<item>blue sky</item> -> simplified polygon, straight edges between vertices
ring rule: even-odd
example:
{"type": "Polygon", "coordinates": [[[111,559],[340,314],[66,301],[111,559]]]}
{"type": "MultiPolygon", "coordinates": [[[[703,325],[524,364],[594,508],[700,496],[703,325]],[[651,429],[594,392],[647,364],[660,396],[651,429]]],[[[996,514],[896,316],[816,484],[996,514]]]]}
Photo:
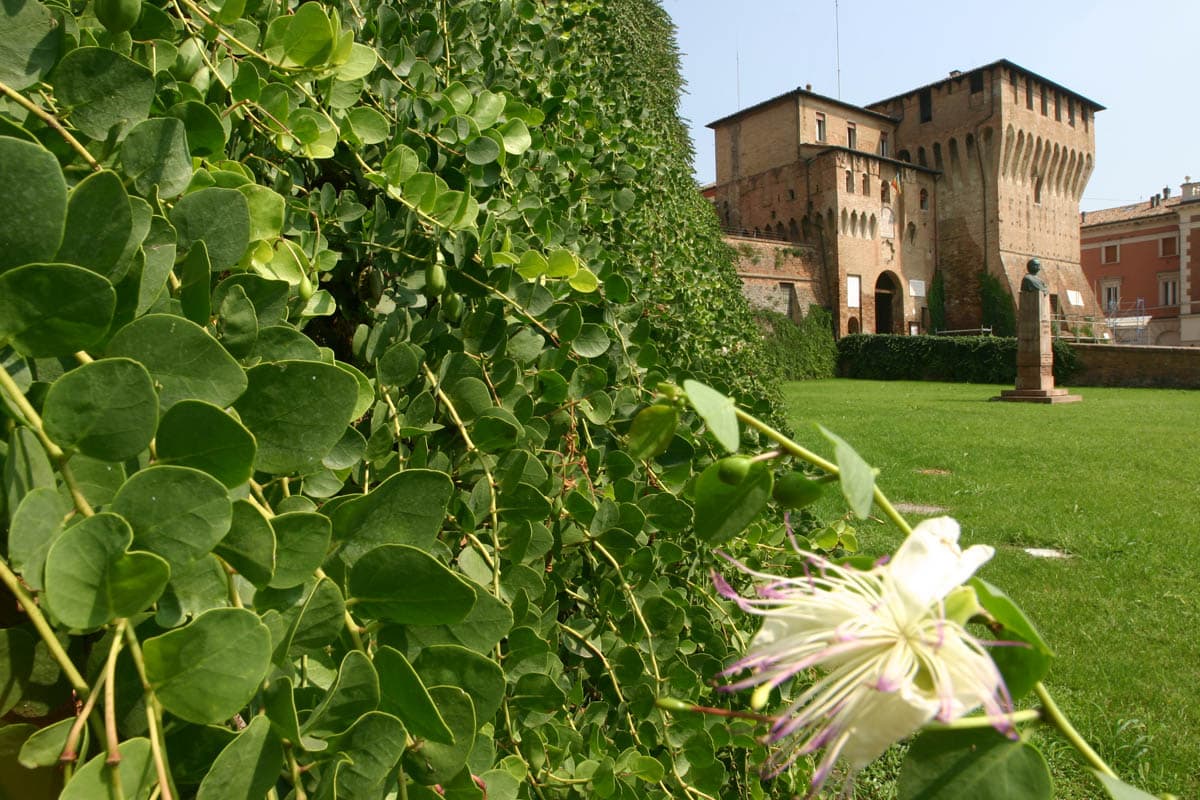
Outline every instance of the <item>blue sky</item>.
{"type": "Polygon", "coordinates": [[[837,48],[840,41],[840,98],[861,105],[941,79],[953,69],[967,70],[1005,57],[1107,107],[1096,118],[1097,161],[1080,208],[1090,210],[1141,201],[1169,185],[1174,196],[1187,174],[1200,179],[1200,2],[1193,0],[1012,0],[986,4],[968,0],[921,0],[917,1],[837,0],[839,36],[835,36],[835,0],[660,0],[676,24],[686,89],[680,112],[689,121],[696,150],[695,176],[703,183],[714,179],[712,132],[704,124],[809,82],[817,93],[839,97],[837,48]]]}

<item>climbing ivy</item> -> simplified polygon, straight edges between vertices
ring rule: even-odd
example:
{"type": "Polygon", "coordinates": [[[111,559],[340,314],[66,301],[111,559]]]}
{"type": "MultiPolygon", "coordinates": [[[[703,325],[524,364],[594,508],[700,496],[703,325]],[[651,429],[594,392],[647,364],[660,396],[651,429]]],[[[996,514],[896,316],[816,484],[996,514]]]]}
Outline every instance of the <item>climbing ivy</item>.
{"type": "MultiPolygon", "coordinates": [[[[25,798],[145,797],[502,798],[763,796],[755,768],[765,755],[753,720],[669,714],[654,705],[660,696],[724,706],[709,685],[752,633],[709,589],[710,552],[693,531],[694,475],[718,450],[700,418],[672,405],[647,449],[630,422],[664,379],[700,378],[770,417],[774,384],[712,214],[691,184],[687,135],[677,115],[678,65],[667,14],[650,0],[463,0],[310,2],[14,0],[0,4],[0,521],[6,542],[0,576],[12,596],[0,639],[2,791],[25,798]]],[[[783,530],[752,521],[768,504],[765,498],[719,536],[781,544],[783,530]]],[[[806,779],[805,759],[768,790],[789,797],[806,779]]]]}

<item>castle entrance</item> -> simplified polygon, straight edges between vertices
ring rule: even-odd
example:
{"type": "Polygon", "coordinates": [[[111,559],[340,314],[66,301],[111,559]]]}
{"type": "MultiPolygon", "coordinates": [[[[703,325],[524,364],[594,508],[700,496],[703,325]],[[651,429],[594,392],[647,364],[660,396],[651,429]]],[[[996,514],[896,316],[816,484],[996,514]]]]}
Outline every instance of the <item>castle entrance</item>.
{"type": "Polygon", "coordinates": [[[893,272],[887,271],[881,273],[876,283],[874,292],[875,314],[875,332],[881,334],[897,332],[896,323],[903,318],[903,297],[899,282],[893,272]]]}

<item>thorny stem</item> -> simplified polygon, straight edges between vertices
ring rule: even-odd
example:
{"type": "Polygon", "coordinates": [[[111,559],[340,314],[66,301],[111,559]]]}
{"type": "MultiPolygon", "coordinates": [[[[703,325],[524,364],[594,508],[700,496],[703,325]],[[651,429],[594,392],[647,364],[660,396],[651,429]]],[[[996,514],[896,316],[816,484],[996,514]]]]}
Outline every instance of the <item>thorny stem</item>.
{"type": "Polygon", "coordinates": [[[124,631],[126,642],[135,667],[143,686],[149,738],[160,789],[165,800],[172,800],[171,777],[166,758],[161,719],[162,710],[147,676],[142,650],[132,627],[126,624],[124,631]]]}
{"type": "Polygon", "coordinates": [[[1119,778],[1112,769],[1086,741],[1056,704],[1043,683],[1039,682],[1035,685],[1034,690],[1043,706],[1044,717],[1056,727],[1091,765],[1100,772],[1112,778],[1119,778]]]}
{"type": "Polygon", "coordinates": [[[53,442],[45,432],[41,417],[28,401],[7,370],[0,368],[0,389],[17,408],[40,441],[50,457],[54,459],[69,490],[77,510],[85,516],[94,516],[94,511],[84,496],[68,464],[69,457],[58,445],[53,442]]]}
{"type": "MultiPolygon", "coordinates": [[[[833,475],[841,475],[838,466],[800,445],[765,423],[739,408],[735,408],[736,417],[745,424],[779,443],[783,450],[816,466],[833,475]]],[[[884,512],[887,517],[907,536],[912,533],[911,527],[895,508],[877,485],[873,489],[874,501],[884,512]]]]}
{"type": "Polygon", "coordinates": [[[0,81],[0,92],[32,113],[52,128],[80,155],[93,171],[100,171],[102,167],[85,147],[69,132],[64,128],[56,117],[28,99],[4,83],[0,81]]]}
{"type": "MultiPolygon", "coordinates": [[[[25,589],[20,580],[12,570],[4,559],[0,557],[0,579],[12,593],[46,644],[51,654],[68,679],[77,695],[86,699],[90,694],[90,687],[75,666],[59,641],[34,600],[25,589]]],[[[4,369],[0,369],[0,374],[4,373],[4,369]]]]}

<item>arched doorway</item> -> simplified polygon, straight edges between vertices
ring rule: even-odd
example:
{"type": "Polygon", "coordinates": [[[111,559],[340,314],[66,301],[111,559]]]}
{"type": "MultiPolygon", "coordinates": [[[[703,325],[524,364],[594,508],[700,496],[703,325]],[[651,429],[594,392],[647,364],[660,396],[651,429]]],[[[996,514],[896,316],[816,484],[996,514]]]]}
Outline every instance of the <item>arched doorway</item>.
{"type": "Polygon", "coordinates": [[[889,271],[882,272],[876,282],[874,292],[875,316],[875,332],[880,334],[897,333],[897,325],[903,321],[903,296],[900,284],[895,274],[889,271]]]}

